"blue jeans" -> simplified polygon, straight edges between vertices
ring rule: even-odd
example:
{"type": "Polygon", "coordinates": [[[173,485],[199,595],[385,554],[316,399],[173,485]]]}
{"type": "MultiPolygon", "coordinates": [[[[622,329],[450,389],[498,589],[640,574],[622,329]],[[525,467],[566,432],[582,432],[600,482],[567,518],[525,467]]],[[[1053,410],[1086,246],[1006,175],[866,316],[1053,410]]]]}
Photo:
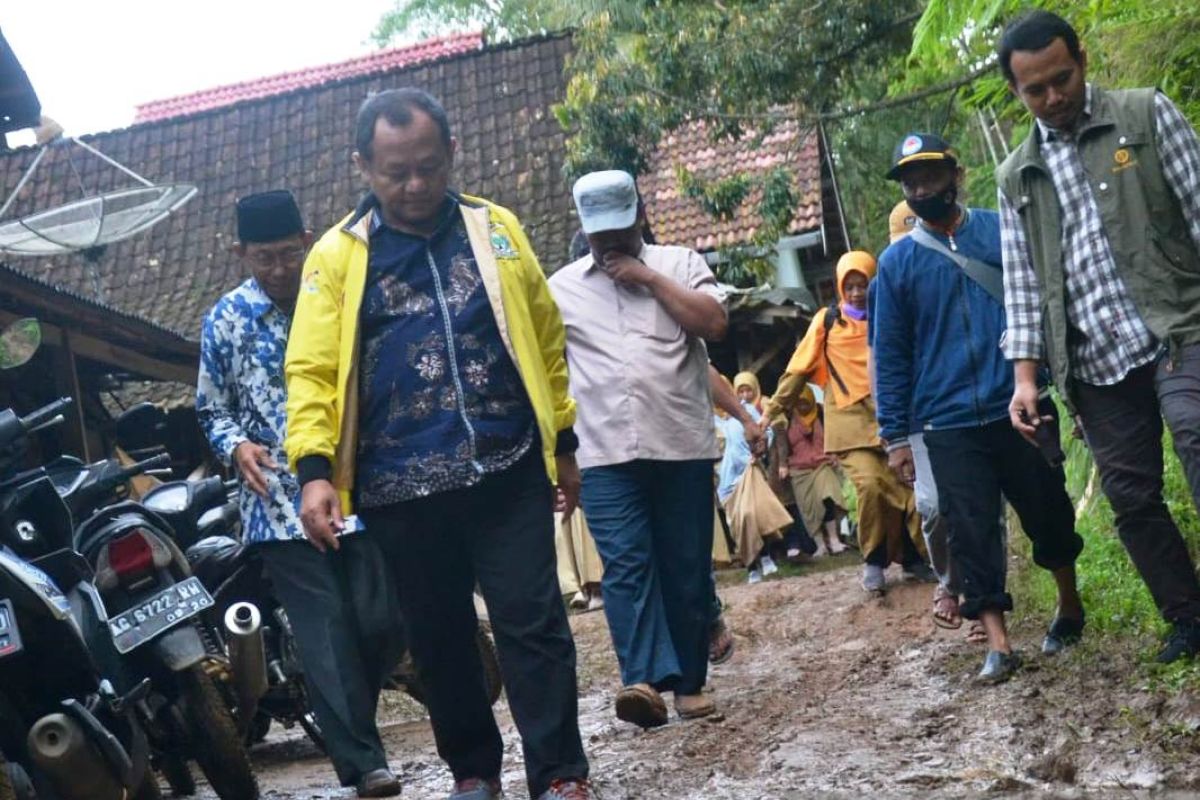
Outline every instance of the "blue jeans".
{"type": "Polygon", "coordinates": [[[680,694],[697,694],[706,683],[709,629],[713,596],[711,571],[713,470],[710,460],[680,461],[639,460],[616,465],[583,469],[582,505],[605,570],[602,585],[607,619],[625,685],[644,683],[680,694]]]}

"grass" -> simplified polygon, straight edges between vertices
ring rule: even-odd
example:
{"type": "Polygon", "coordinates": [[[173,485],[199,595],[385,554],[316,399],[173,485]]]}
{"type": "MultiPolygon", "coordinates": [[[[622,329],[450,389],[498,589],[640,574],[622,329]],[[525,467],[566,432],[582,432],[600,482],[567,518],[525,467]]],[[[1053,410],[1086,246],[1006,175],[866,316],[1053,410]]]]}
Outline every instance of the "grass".
{"type": "MultiPolygon", "coordinates": [[[[1064,431],[1067,485],[1078,512],[1076,526],[1086,545],[1077,565],[1078,581],[1088,615],[1089,635],[1123,638],[1134,637],[1144,640],[1141,653],[1153,681],[1166,689],[1200,688],[1200,665],[1193,661],[1169,666],[1150,665],[1159,640],[1169,629],[1158,612],[1145,585],[1116,534],[1113,513],[1100,488],[1090,453],[1082,443],[1070,437],[1069,430],[1064,431]],[[1090,482],[1092,492],[1084,501],[1090,482]]],[[[1009,582],[1022,620],[1043,626],[1054,610],[1056,593],[1051,575],[1032,563],[1028,540],[1020,534],[1009,538],[1018,565],[1009,582]]],[[[1165,461],[1165,499],[1184,536],[1194,560],[1200,555],[1200,521],[1168,431],[1163,438],[1165,461]]]]}

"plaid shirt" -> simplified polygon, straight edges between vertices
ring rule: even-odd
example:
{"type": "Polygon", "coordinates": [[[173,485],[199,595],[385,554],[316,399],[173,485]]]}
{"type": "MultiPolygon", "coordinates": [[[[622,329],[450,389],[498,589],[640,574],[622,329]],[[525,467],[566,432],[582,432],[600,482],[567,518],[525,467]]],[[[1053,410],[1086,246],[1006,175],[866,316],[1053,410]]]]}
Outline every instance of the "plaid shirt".
{"type": "MultiPolygon", "coordinates": [[[[1080,333],[1069,340],[1073,378],[1094,385],[1109,385],[1119,382],[1133,369],[1154,360],[1164,348],[1142,320],[1120,276],[1075,139],[1038,121],[1042,153],[1057,192],[1061,210],[1063,264],[1066,284],[1068,321],[1080,333]]],[[[1001,190],[999,194],[1008,332],[1003,350],[1009,360],[1044,358],[1039,286],[1019,216],[1001,190]]],[[[1200,251],[1200,143],[1189,122],[1161,92],[1155,98],[1157,142],[1165,177],[1181,204],[1195,244],[1200,251]]],[[[1088,86],[1083,118],[1091,117],[1092,88],[1088,86]]]]}

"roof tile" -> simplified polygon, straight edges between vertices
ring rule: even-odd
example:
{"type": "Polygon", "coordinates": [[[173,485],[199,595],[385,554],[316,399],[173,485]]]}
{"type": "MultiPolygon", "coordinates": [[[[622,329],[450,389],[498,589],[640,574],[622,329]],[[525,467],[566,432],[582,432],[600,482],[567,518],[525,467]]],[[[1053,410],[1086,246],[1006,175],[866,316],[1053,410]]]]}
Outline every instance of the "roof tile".
{"type": "Polygon", "coordinates": [[[639,179],[639,187],[646,200],[648,218],[657,241],[691,247],[703,251],[750,242],[763,222],[756,209],[761,197],[760,189],[750,192],[731,219],[726,221],[712,219],[699,202],[683,195],[678,186],[676,167],[682,166],[707,183],[743,174],[757,178],[780,165],[789,169],[795,178],[794,188],[798,202],[788,230],[789,235],[819,229],[822,220],[820,150],[816,132],[788,121],[756,142],[756,134],[750,133],[737,140],[726,138],[713,141],[704,123],[692,123],[667,134],[652,160],[648,173],[639,179]]]}
{"type": "Polygon", "coordinates": [[[207,89],[174,97],[151,101],[137,105],[134,123],[153,121],[201,112],[247,100],[276,95],[367,74],[386,72],[480,49],[484,44],[482,32],[468,32],[427,40],[411,45],[377,52],[340,62],[327,64],[207,89]]]}
{"type": "MultiPolygon", "coordinates": [[[[350,161],[355,110],[369,92],[405,86],[425,88],[443,101],[461,142],[456,161],[456,185],[509,207],[518,214],[543,262],[551,268],[564,262],[574,223],[569,186],[562,178],[565,135],[555,123],[534,127],[530,122],[564,96],[563,62],[572,45],[568,36],[552,36],[452,55],[441,61],[359,75],[292,92],[134,126],[86,138],[95,147],[151,180],[193,182],[200,192],[174,216],[133,238],[110,245],[95,262],[77,253],[52,257],[12,257],[8,264],[38,278],[196,339],[204,314],[220,296],[245,278],[240,264],[228,251],[234,235],[235,198],[257,191],[286,186],[296,195],[307,224],[316,231],[325,231],[353,207],[364,189],[350,161]]],[[[17,216],[79,198],[81,184],[91,193],[129,186],[129,178],[75,147],[54,147],[47,153],[37,173],[6,216],[17,216]]],[[[0,155],[0,195],[9,195],[37,151],[29,148],[0,155]]]]}

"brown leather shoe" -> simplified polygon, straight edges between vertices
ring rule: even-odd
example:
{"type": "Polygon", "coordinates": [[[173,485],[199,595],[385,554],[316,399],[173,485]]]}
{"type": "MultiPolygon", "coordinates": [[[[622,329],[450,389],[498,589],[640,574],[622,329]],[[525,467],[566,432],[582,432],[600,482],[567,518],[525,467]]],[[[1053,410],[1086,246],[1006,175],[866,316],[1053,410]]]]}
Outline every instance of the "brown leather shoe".
{"type": "Polygon", "coordinates": [[[644,729],[665,725],[668,721],[668,714],[666,705],[660,694],[648,684],[640,683],[625,687],[617,694],[615,701],[615,712],[618,719],[635,724],[644,729]]]}
{"type": "Polygon", "coordinates": [[[680,718],[685,720],[701,718],[713,714],[716,710],[716,704],[709,695],[701,694],[685,695],[675,694],[674,699],[675,709],[680,718]]]}

